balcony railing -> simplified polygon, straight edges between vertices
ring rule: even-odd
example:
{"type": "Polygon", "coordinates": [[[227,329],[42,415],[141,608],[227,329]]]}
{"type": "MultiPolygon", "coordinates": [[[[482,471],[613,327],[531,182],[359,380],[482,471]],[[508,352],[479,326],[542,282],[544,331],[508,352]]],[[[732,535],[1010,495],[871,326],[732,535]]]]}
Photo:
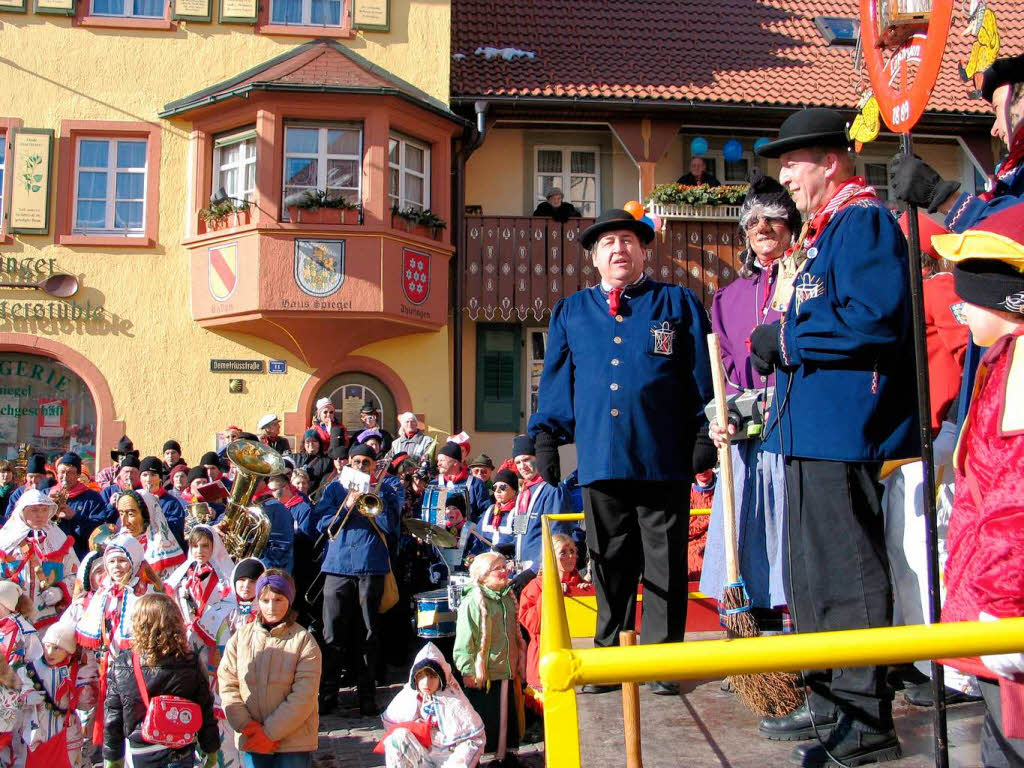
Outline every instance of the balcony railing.
{"type": "MultiPolygon", "coordinates": [[[[598,283],[599,276],[589,256],[579,243],[580,235],[593,219],[571,219],[565,224],[542,217],[505,217],[465,216],[464,270],[457,278],[464,281],[465,310],[473,320],[520,322],[530,319],[543,320],[560,298],[598,283]]],[[[681,285],[695,291],[709,307],[713,293],[733,279],[742,248],[736,241],[737,226],[735,220],[668,220],[647,249],[646,273],[656,279],[681,285]]]]}

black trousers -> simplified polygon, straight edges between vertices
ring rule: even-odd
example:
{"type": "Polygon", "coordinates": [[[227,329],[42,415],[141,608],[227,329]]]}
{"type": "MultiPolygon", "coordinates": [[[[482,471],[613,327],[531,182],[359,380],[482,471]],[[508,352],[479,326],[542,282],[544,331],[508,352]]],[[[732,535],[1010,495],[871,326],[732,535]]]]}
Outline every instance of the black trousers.
{"type": "Polygon", "coordinates": [[[999,683],[979,678],[978,682],[986,705],[986,711],[981,734],[980,745],[982,764],[988,768],[1024,768],[1024,739],[1014,739],[1006,736],[1003,727],[999,683]]]}
{"type": "MultiPolygon", "coordinates": [[[[789,608],[798,632],[814,632],[891,626],[892,620],[892,593],[885,545],[878,463],[854,463],[808,459],[786,458],[788,567],[787,592],[789,608]]],[[[886,684],[886,666],[833,669],[824,674],[807,674],[813,698],[829,700],[870,730],[886,730],[892,727],[892,691],[886,684]]]]}
{"type": "Polygon", "coordinates": [[[356,677],[360,697],[372,696],[375,690],[375,676],[378,648],[380,641],[378,630],[380,616],[378,610],[385,583],[385,575],[338,575],[326,574],[323,595],[323,629],[327,652],[323,654],[323,671],[321,689],[326,693],[337,692],[342,661],[356,677]]]}
{"type": "Polygon", "coordinates": [[[641,643],[679,642],[683,640],[687,603],[687,543],[689,512],[689,485],[684,483],[613,480],[596,482],[584,488],[587,549],[590,555],[598,608],[595,645],[604,647],[618,645],[620,631],[635,628],[636,591],[642,575],[644,591],[641,643]]]}

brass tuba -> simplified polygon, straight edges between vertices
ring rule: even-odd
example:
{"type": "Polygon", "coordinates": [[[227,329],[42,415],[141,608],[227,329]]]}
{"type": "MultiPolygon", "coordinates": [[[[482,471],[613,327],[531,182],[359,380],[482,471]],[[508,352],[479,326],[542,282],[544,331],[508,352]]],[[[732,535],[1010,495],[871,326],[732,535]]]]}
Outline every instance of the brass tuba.
{"type": "Polygon", "coordinates": [[[225,456],[237,469],[224,516],[218,527],[228,554],[237,561],[247,557],[258,557],[267,544],[272,525],[266,513],[257,505],[249,505],[261,478],[286,473],[286,466],[282,457],[278,452],[258,442],[249,440],[236,440],[227,446],[225,456]]]}

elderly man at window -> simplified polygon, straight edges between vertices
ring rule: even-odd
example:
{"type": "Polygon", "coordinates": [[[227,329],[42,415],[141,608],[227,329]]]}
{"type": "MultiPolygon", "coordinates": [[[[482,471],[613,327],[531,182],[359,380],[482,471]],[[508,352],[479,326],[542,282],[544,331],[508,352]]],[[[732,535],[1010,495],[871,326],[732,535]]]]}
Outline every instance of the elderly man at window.
{"type": "Polygon", "coordinates": [[[545,196],[545,200],[539,204],[533,212],[533,216],[539,216],[548,217],[560,222],[566,222],[569,218],[582,216],[578,209],[570,203],[565,201],[563,191],[557,187],[552,187],[545,196]]]}
{"type": "Polygon", "coordinates": [[[695,156],[690,161],[689,172],[681,176],[677,181],[678,184],[689,186],[694,186],[703,184],[710,186],[721,186],[721,182],[711,173],[707,169],[707,162],[701,157],[695,156]]]}

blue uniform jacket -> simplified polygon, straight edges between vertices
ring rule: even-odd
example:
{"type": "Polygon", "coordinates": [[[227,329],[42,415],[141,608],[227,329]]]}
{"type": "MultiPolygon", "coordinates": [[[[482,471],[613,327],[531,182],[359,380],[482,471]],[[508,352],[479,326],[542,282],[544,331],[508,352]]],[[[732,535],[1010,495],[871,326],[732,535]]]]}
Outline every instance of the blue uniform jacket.
{"type": "Polygon", "coordinates": [[[814,244],[818,251],[797,277],[789,309],[779,322],[779,341],[783,366],[778,373],[776,399],[767,425],[764,449],[784,456],[843,461],[878,461],[920,456],[907,260],[907,244],[893,216],[878,202],[858,200],[837,212],[814,244]]]}
{"type": "Polygon", "coordinates": [[[987,201],[968,193],[961,194],[947,215],[945,221],[946,228],[954,232],[962,232],[973,227],[988,216],[1024,202],[1024,166],[1020,166],[1007,179],[998,181],[995,186],[992,199],[987,201]]]}
{"type": "Polygon", "coordinates": [[[184,538],[184,523],[187,512],[185,504],[178,498],[169,493],[164,493],[158,500],[162,511],[172,533],[185,552],[189,551],[184,538]]]}
{"type": "Polygon", "coordinates": [[[703,408],[713,395],[706,339],[711,327],[706,312],[692,291],[646,278],[625,290],[619,316],[610,317],[607,297],[599,285],[576,293],[557,302],[548,328],[548,343],[539,393],[539,408],[529,421],[529,434],[551,433],[559,444],[577,443],[580,486],[609,479],[690,482],[692,475],[692,448],[697,426],[704,421],[703,408]]]}
{"type": "MultiPolygon", "coordinates": [[[[390,571],[388,549],[369,520],[357,512],[352,512],[342,530],[329,545],[321,571],[335,575],[383,575],[390,571]]],[[[388,540],[395,541],[399,533],[401,505],[402,500],[393,483],[386,480],[379,490],[384,509],[375,519],[376,525],[388,540]]],[[[336,480],[327,486],[316,508],[317,531],[324,532],[333,519],[336,512],[348,493],[336,480]]]]}
{"type": "Polygon", "coordinates": [[[294,565],[294,521],[291,512],[280,502],[275,499],[271,498],[262,502],[261,508],[271,521],[271,529],[269,538],[260,558],[268,568],[273,567],[280,568],[292,573],[294,565]]]}
{"type": "Polygon", "coordinates": [[[100,494],[90,488],[75,497],[68,499],[68,506],[75,511],[74,517],[69,520],[60,520],[58,524],[60,528],[66,535],[73,536],[75,541],[74,546],[77,555],[81,558],[89,551],[88,538],[101,523],[112,522],[116,515],[111,515],[110,510],[100,494]]]}
{"type": "Polygon", "coordinates": [[[293,520],[294,530],[296,538],[305,537],[311,543],[315,541],[318,536],[316,529],[316,519],[313,507],[308,500],[302,497],[302,500],[290,507],[286,507],[289,511],[293,520]]]}
{"type": "MultiPolygon", "coordinates": [[[[542,515],[554,514],[571,511],[570,492],[565,482],[556,487],[546,482],[541,482],[532,487],[529,504],[526,512],[527,516],[526,532],[516,538],[516,552],[515,559],[539,573],[542,563],[542,515]]],[[[552,533],[563,533],[571,535],[574,527],[571,522],[558,522],[552,528],[552,533]]]]}

